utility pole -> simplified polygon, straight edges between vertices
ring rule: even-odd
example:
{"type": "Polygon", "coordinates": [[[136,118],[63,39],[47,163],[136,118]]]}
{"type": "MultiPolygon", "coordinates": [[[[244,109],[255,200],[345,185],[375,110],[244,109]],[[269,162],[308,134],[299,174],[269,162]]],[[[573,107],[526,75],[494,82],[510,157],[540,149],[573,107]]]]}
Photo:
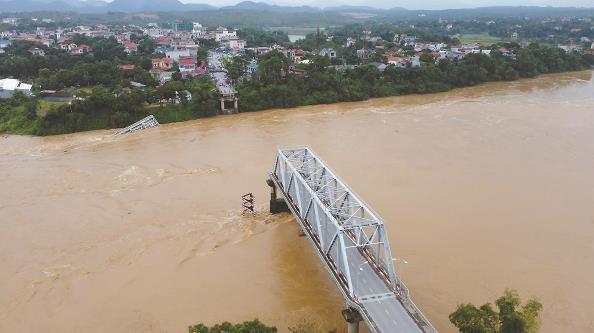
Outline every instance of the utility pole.
{"type": "Polygon", "coordinates": [[[318,25],[316,33],[316,50],[319,50],[320,44],[320,29],[318,25]]]}

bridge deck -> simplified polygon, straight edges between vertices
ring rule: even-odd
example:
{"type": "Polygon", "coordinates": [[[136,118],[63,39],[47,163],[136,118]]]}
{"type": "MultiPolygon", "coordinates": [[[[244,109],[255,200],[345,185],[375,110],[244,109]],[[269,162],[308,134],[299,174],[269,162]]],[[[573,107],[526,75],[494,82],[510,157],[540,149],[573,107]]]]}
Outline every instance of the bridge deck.
{"type": "Polygon", "coordinates": [[[339,288],[348,305],[358,310],[372,332],[437,332],[409,298],[408,289],[396,275],[393,267],[390,249],[383,222],[308,148],[304,148],[279,150],[277,156],[274,169],[270,176],[275,186],[279,189],[293,214],[316,249],[317,253],[339,288]]]}

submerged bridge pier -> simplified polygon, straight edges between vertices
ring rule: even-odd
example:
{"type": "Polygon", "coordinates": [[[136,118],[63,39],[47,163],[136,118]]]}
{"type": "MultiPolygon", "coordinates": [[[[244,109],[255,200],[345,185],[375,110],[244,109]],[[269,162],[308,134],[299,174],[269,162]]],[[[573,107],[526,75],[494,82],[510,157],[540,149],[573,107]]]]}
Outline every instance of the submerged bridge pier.
{"type": "Polygon", "coordinates": [[[341,312],[348,324],[348,333],[358,333],[360,321],[364,321],[372,333],[412,332],[437,333],[435,329],[410,298],[408,289],[396,274],[384,223],[375,212],[360,200],[309,147],[287,149],[278,149],[273,169],[267,182],[271,189],[270,209],[271,213],[291,211],[299,224],[303,233],[307,236],[323,264],[337,286],[345,301],[346,309],[341,312]]]}
{"type": "Polygon", "coordinates": [[[285,212],[290,212],[289,208],[288,208],[287,204],[283,198],[278,198],[277,194],[277,190],[271,178],[267,179],[267,183],[271,188],[270,209],[270,213],[275,214],[285,212]]]}
{"type": "Polygon", "coordinates": [[[347,308],[342,311],[342,314],[344,318],[347,323],[347,333],[359,333],[359,324],[363,319],[359,312],[356,309],[352,308],[347,308]]]}

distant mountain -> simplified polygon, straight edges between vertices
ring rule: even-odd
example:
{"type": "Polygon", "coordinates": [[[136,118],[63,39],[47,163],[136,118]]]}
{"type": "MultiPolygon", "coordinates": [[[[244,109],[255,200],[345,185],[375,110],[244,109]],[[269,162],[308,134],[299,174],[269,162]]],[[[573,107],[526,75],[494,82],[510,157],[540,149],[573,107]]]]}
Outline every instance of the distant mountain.
{"type": "Polygon", "coordinates": [[[389,11],[390,12],[397,12],[395,11],[401,12],[409,10],[401,7],[396,7],[389,9],[381,9],[373,7],[367,6],[358,6],[340,5],[342,6],[325,7],[323,10],[327,12],[358,13],[366,13],[377,14],[379,15],[384,14],[389,11]]]}
{"type": "MultiPolygon", "coordinates": [[[[372,13],[379,17],[391,19],[398,18],[415,18],[419,17],[434,18],[440,17],[447,18],[461,18],[494,16],[505,17],[510,17],[560,15],[594,15],[594,8],[521,6],[513,7],[509,6],[436,10],[410,10],[400,7],[396,7],[389,9],[380,9],[370,6],[333,6],[322,9],[312,6],[288,6],[272,5],[264,2],[244,1],[232,6],[216,7],[210,5],[193,3],[184,4],[178,0],[115,0],[111,2],[100,0],[0,0],[0,13],[33,12],[39,11],[58,12],[98,13],[115,12],[131,13],[140,12],[195,12],[216,11],[297,13],[372,13]]],[[[377,0],[372,4],[380,6],[404,4],[403,0],[377,0]]],[[[414,4],[419,7],[430,0],[418,0],[407,5],[414,4]]],[[[459,0],[452,0],[447,6],[454,6],[459,0]]],[[[333,0],[326,0],[329,4],[333,0]]]]}
{"type": "Polygon", "coordinates": [[[10,0],[6,1],[0,1],[0,12],[21,12],[44,11],[58,11],[62,12],[67,11],[76,11],[77,8],[63,1],[49,1],[45,2],[33,0],[10,0]]]}
{"type": "Polygon", "coordinates": [[[121,12],[137,12],[152,11],[156,12],[163,11],[179,11],[184,10],[184,4],[177,0],[115,0],[108,4],[106,8],[110,11],[121,12]]]}
{"type": "Polygon", "coordinates": [[[274,12],[317,12],[322,11],[318,8],[307,6],[286,6],[272,5],[267,3],[259,2],[248,1],[244,1],[235,5],[222,7],[219,9],[223,10],[244,11],[251,11],[274,12]]]}
{"type": "Polygon", "coordinates": [[[99,8],[104,7],[108,4],[104,1],[102,0],[68,0],[69,4],[79,7],[94,7],[99,8]]]}
{"type": "Polygon", "coordinates": [[[0,0],[0,12],[22,12],[45,11],[70,12],[92,13],[97,12],[122,12],[129,13],[150,11],[155,12],[197,11],[202,11],[215,10],[218,8],[205,4],[198,4],[194,3],[188,4],[184,4],[177,0],[115,0],[110,3],[100,0],[0,0]]]}
{"type": "Polygon", "coordinates": [[[466,8],[456,9],[432,10],[408,10],[404,11],[397,8],[384,11],[384,17],[401,18],[425,17],[429,19],[443,18],[444,19],[463,19],[493,17],[545,17],[553,15],[556,16],[572,16],[577,15],[581,16],[594,15],[594,7],[587,8],[573,7],[551,7],[529,6],[493,6],[489,7],[466,8]]]}
{"type": "Polygon", "coordinates": [[[323,9],[326,11],[334,11],[343,12],[347,11],[366,12],[379,12],[384,10],[376,8],[369,6],[358,6],[340,5],[342,6],[338,6],[326,7],[323,9]]]}
{"type": "Polygon", "coordinates": [[[187,4],[185,4],[184,10],[189,11],[210,11],[217,10],[218,8],[207,4],[189,3],[187,4]]]}

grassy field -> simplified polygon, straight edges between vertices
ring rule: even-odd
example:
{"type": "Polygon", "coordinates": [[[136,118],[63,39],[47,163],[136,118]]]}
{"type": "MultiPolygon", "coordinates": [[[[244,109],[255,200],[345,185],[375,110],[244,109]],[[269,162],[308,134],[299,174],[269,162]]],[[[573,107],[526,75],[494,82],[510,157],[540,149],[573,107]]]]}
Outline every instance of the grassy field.
{"type": "Polygon", "coordinates": [[[470,43],[480,43],[485,45],[489,45],[500,42],[504,41],[504,39],[497,37],[491,36],[487,34],[468,34],[464,35],[456,35],[455,37],[459,38],[461,42],[465,44],[470,43]]]}

